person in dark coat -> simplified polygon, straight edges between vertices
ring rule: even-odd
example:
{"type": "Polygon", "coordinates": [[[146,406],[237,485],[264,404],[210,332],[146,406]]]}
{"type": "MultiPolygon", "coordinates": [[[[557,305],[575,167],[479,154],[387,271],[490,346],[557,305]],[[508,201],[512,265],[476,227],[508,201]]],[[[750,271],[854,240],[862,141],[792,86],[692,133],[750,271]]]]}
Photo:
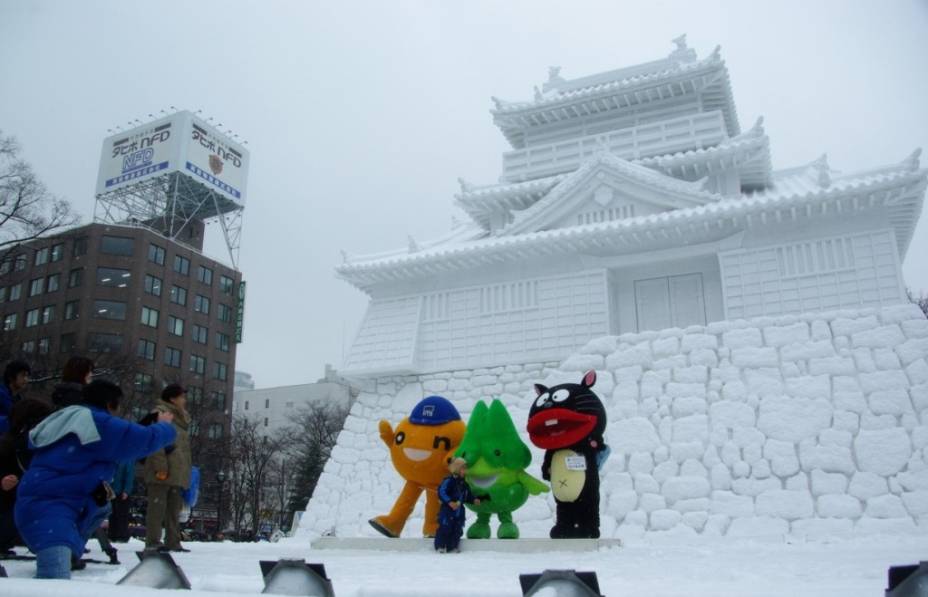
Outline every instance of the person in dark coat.
{"type": "Polygon", "coordinates": [[[31,367],[24,361],[15,360],[8,363],[4,371],[2,383],[0,386],[0,435],[7,432],[10,426],[9,419],[13,405],[20,400],[20,392],[28,385],[28,378],[31,373],[31,367]]]}
{"type": "Polygon", "coordinates": [[[112,487],[115,497],[112,503],[112,512],[109,519],[109,538],[116,542],[127,542],[130,538],[129,524],[130,504],[130,498],[133,491],[135,479],[135,461],[125,461],[119,463],[112,483],[112,487]]]}
{"type": "Polygon", "coordinates": [[[439,553],[460,552],[459,543],[462,536],[465,523],[465,502],[479,505],[480,500],[473,496],[464,478],[467,470],[466,461],[462,458],[454,458],[449,465],[450,475],[445,478],[440,485],[437,492],[441,504],[439,514],[439,526],[434,541],[435,548],[439,553]]]}
{"type": "Polygon", "coordinates": [[[86,357],[74,356],[67,361],[62,371],[61,382],[55,386],[51,398],[56,410],[83,403],[81,393],[84,386],[91,382],[94,362],[86,357]]]}
{"type": "Polygon", "coordinates": [[[15,509],[15,521],[20,534],[29,548],[37,557],[37,578],[70,578],[71,555],[81,557],[87,539],[100,522],[100,514],[112,492],[108,483],[113,477],[118,462],[142,458],[174,442],[176,434],[170,413],[161,415],[158,423],[144,427],[116,417],[123,391],[116,385],[105,380],[95,380],[83,388],[83,405],[67,407],[52,414],[29,433],[29,444],[34,453],[30,466],[20,483],[15,509]]]}
{"type": "Polygon", "coordinates": [[[17,492],[17,487],[27,468],[31,459],[31,453],[28,447],[28,432],[52,412],[52,408],[46,403],[40,400],[27,398],[19,401],[13,406],[10,416],[10,430],[0,438],[0,558],[9,554],[14,546],[22,544],[14,523],[14,510],[17,492]]]}

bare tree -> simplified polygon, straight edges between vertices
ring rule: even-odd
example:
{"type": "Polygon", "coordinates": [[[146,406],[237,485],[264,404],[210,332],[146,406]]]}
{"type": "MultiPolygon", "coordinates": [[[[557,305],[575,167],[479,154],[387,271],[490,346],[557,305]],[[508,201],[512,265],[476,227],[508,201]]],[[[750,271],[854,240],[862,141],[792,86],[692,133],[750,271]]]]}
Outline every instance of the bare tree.
{"type": "Polygon", "coordinates": [[[70,203],[51,194],[33,171],[32,167],[20,157],[21,147],[13,136],[5,136],[0,130],[0,261],[6,258],[13,249],[22,243],[32,240],[77,223],[79,217],[71,211],[70,203]]]}
{"type": "Polygon", "coordinates": [[[347,408],[326,404],[315,404],[306,408],[297,419],[297,430],[293,449],[295,453],[295,475],[287,509],[288,519],[292,519],[293,512],[304,510],[335,444],[338,435],[342,429],[348,413],[347,408]]]}
{"type": "Polygon", "coordinates": [[[237,535],[247,534],[252,537],[256,535],[262,522],[268,518],[271,472],[275,466],[275,461],[285,456],[287,449],[293,442],[293,433],[288,430],[276,430],[272,436],[262,433],[262,427],[256,420],[242,416],[235,416],[232,423],[232,430],[228,446],[228,464],[231,475],[231,483],[229,496],[233,527],[237,535]]]}

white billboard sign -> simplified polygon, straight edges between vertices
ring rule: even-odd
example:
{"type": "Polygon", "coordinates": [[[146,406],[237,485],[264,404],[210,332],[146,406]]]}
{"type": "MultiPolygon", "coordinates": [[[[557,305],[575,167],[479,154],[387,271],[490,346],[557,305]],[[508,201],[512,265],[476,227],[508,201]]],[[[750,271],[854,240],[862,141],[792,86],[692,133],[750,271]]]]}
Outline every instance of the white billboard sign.
{"type": "Polygon", "coordinates": [[[104,139],[96,194],[102,195],[136,184],[145,180],[177,171],[219,193],[235,203],[244,205],[249,154],[243,147],[188,111],[182,111],[104,139]]]}

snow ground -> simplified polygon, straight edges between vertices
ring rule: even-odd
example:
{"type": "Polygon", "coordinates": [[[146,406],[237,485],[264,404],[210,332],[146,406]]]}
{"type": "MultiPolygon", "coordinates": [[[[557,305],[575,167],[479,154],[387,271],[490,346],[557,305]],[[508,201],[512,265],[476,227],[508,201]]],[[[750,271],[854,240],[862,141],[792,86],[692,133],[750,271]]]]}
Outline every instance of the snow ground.
{"type": "MultiPolygon", "coordinates": [[[[657,597],[791,596],[796,597],[872,597],[883,594],[888,566],[928,560],[928,536],[882,536],[829,542],[794,543],[723,539],[646,538],[621,547],[589,553],[526,554],[475,552],[462,554],[396,553],[382,551],[310,550],[304,539],[286,539],[278,543],[189,543],[190,553],[174,555],[192,584],[191,597],[212,596],[217,594],[256,595],[264,588],[257,562],[262,559],[297,558],[324,563],[338,597],[475,597],[521,597],[517,575],[552,568],[571,568],[596,571],[602,592],[607,596],[646,595],[657,597]]],[[[119,546],[123,566],[89,565],[87,570],[75,573],[71,581],[33,581],[34,562],[2,561],[11,578],[0,580],[0,593],[6,597],[104,597],[127,594],[126,588],[112,586],[136,563],[132,550],[141,549],[141,542],[119,546]]],[[[132,595],[165,595],[162,591],[131,588],[132,595]]],[[[90,557],[105,559],[94,541],[90,557]]]]}

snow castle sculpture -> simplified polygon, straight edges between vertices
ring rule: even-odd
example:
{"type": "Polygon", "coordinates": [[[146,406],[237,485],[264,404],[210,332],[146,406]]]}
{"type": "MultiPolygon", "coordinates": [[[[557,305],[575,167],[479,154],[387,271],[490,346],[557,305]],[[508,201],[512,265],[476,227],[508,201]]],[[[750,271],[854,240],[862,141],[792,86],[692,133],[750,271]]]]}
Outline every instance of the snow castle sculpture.
{"type": "MultiPolygon", "coordinates": [[[[465,418],[479,399],[501,398],[516,420],[525,420],[534,396],[533,383],[556,386],[595,368],[610,426],[605,439],[614,451],[602,472],[602,535],[608,536],[638,529],[737,534],[902,529],[928,525],[928,321],[907,300],[901,268],[922,207],[928,178],[917,149],[904,159],[861,172],[838,174],[824,157],[789,169],[773,170],[763,119],[742,131],[727,70],[718,48],[702,59],[678,37],[675,50],[660,60],[570,80],[556,67],[528,101],[493,100],[493,120],[512,147],[503,154],[500,181],[484,186],[463,181],[454,202],[470,217],[444,237],[373,256],[346,255],[336,274],[370,296],[369,306],[342,370],[364,387],[300,527],[311,533],[366,534],[365,512],[387,507],[375,483],[401,489],[391,470],[378,477],[380,451],[363,447],[377,439],[377,418],[402,418],[423,395],[439,392],[451,399],[465,418]]],[[[555,505],[538,499],[517,512],[523,536],[547,536],[555,505]]]]}

